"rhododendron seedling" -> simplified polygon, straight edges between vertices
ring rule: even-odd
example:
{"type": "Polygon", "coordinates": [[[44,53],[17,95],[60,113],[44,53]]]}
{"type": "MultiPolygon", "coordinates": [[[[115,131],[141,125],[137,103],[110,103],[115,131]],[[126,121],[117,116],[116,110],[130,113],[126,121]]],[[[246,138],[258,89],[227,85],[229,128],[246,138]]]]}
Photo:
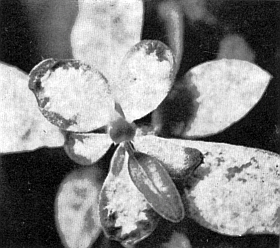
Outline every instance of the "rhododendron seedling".
{"type": "MultiPolygon", "coordinates": [[[[27,90],[28,76],[14,68],[1,63],[1,119],[0,124],[1,134],[0,145],[1,153],[28,151],[46,146],[51,147],[63,146],[69,157],[82,167],[70,173],[61,183],[55,202],[56,223],[63,245],[70,248],[88,248],[95,242],[102,230],[108,238],[116,240],[126,247],[131,247],[147,237],[156,229],[160,219],[164,218],[175,223],[180,222],[184,217],[191,218],[204,227],[226,235],[265,234],[279,234],[280,170],[280,155],[262,150],[219,143],[162,138],[157,136],[169,120],[169,112],[178,113],[178,91],[183,121],[172,126],[171,133],[179,137],[197,139],[221,132],[244,117],[260,100],[265,91],[271,76],[256,65],[243,61],[226,59],[206,62],[191,69],[179,82],[173,83],[179,64],[175,65],[171,50],[159,41],[140,41],[143,15],[143,4],[141,0],[119,1],[86,1],[80,0],[79,13],[71,34],[72,51],[75,59],[71,60],[47,59],[36,65],[29,75],[29,86],[36,98],[27,90]],[[110,169],[104,182],[101,175],[108,169],[101,159],[111,146],[114,153],[110,161],[110,169]],[[152,122],[144,126],[140,119],[153,111],[152,122]],[[180,182],[180,195],[174,182],[180,182]]],[[[162,7],[162,18],[167,21],[166,5],[162,7]]],[[[179,235],[173,235],[173,239],[184,239],[179,235]]],[[[171,12],[177,14],[174,5],[171,12]]],[[[179,45],[174,52],[180,53],[179,45]]]]}
{"type": "MultiPolygon", "coordinates": [[[[121,242],[125,245],[132,245],[147,236],[155,229],[157,221],[149,220],[157,216],[153,210],[163,217],[174,222],[180,222],[184,217],[184,208],[179,194],[175,185],[161,162],[155,158],[136,152],[132,144],[137,128],[136,124],[126,121],[127,115],[129,120],[142,117],[156,108],[168,93],[174,78],[173,71],[174,60],[170,48],[158,41],[142,41],[134,46],[125,57],[121,66],[118,84],[111,85],[100,72],[77,60],[59,60],[49,59],[41,62],[30,72],[29,88],[34,92],[41,112],[50,122],[66,132],[73,132],[66,136],[76,135],[95,138],[96,144],[88,147],[90,155],[90,164],[98,161],[102,156],[99,147],[99,142],[104,143],[101,139],[110,140],[116,144],[120,144],[111,162],[110,171],[100,193],[100,202],[99,206],[102,226],[108,236],[121,242]],[[129,193],[132,189],[131,185],[135,185],[135,191],[139,193],[135,200],[128,203],[118,196],[125,187],[129,193]],[[138,223],[144,221],[152,221],[148,226],[142,224],[139,228],[138,223]],[[140,219],[136,219],[135,211],[141,211],[140,219]],[[112,232],[112,228],[121,229],[120,232],[112,232]],[[104,133],[100,134],[95,130],[101,130],[103,127],[104,133]],[[119,201],[126,202],[122,208],[119,201]]],[[[69,143],[66,142],[65,147],[71,158],[75,156],[76,148],[74,143],[73,148],[69,148],[69,143]],[[68,151],[72,150],[72,154],[68,151]]],[[[191,154],[189,161],[193,162],[191,154]]]]}
{"type": "MultiPolygon", "coordinates": [[[[87,204],[84,210],[99,207],[100,222],[107,237],[121,242],[123,246],[130,247],[150,235],[156,227],[160,216],[172,222],[180,222],[186,214],[180,195],[171,179],[183,179],[188,189],[183,196],[189,217],[213,230],[234,235],[240,234],[224,224],[221,229],[217,226],[218,220],[208,217],[200,202],[200,185],[207,181],[205,177],[209,171],[208,167],[215,165],[215,159],[231,172],[235,167],[231,168],[227,161],[232,160],[231,152],[241,149],[244,154],[238,159],[233,159],[238,171],[239,166],[246,168],[254,165],[254,159],[260,163],[268,159],[273,166],[279,162],[279,157],[247,148],[240,148],[228,145],[193,141],[181,141],[164,139],[148,134],[131,120],[140,118],[157,107],[169,92],[173,79],[173,58],[170,49],[159,41],[142,41],[134,46],[128,53],[121,64],[119,81],[112,84],[98,71],[77,60],[62,60],[58,61],[51,59],[43,61],[31,71],[29,85],[36,97],[41,111],[48,120],[66,132],[65,150],[70,157],[81,164],[92,165],[100,159],[112,142],[118,146],[110,163],[110,169],[99,195],[99,202],[87,204]],[[220,150],[213,161],[212,155],[216,150],[220,150]],[[107,143],[107,149],[100,149],[99,144],[103,147],[107,143]]],[[[247,62],[234,60],[222,60],[203,64],[191,70],[191,83],[195,84],[200,95],[214,84],[200,88],[200,84],[209,77],[211,82],[211,72],[222,67],[221,84],[232,78],[243,67],[244,73],[249,71],[248,79],[239,81],[246,84],[251,83],[252,72],[258,71],[260,83],[264,85],[266,75],[254,65],[247,62]],[[199,72],[204,69],[204,73],[199,72]]],[[[66,215],[61,207],[65,205],[66,190],[62,183],[62,188],[58,196],[56,206],[58,228],[65,239],[65,243],[71,247],[74,241],[80,244],[81,238],[72,239],[66,223],[78,221],[78,217],[66,215]]],[[[211,100],[207,96],[197,101],[197,116],[193,116],[190,132],[203,135],[217,131],[209,120],[209,129],[199,129],[198,123],[202,121],[201,114],[209,107],[206,103],[211,100]]],[[[230,123],[245,114],[261,96],[258,90],[258,97],[248,103],[244,103],[247,107],[240,113],[228,117],[232,120],[221,124],[220,128],[224,129],[230,123]]],[[[95,222],[93,233],[85,244],[90,245],[97,237],[99,232],[98,221],[95,222]]],[[[258,233],[262,229],[253,229],[249,226],[244,229],[258,233]]],[[[270,234],[276,231],[269,225],[266,229],[270,234]]],[[[233,94],[232,89],[236,92],[236,87],[228,87],[229,94],[233,94]]],[[[255,94],[250,87],[246,95],[255,94]]],[[[221,177],[228,177],[223,170],[221,177]]],[[[86,225],[81,218],[82,227],[86,225]]],[[[223,192],[222,186],[217,192],[223,192]]],[[[86,230],[80,229],[81,234],[86,230]]],[[[248,181],[250,177],[243,180],[248,181]]],[[[190,91],[195,87],[191,86],[190,91]]],[[[236,93],[236,97],[241,97],[236,93]]]]}

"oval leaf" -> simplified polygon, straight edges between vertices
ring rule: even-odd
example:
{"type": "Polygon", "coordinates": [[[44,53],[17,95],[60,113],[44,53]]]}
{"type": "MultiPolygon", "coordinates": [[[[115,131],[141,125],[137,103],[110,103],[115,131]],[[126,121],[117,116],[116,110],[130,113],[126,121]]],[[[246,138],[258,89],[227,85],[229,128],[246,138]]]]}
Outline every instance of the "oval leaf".
{"type": "Polygon", "coordinates": [[[131,0],[127,1],[117,0],[101,0],[89,1],[79,0],[79,13],[76,19],[71,35],[71,39],[72,51],[75,58],[84,61],[100,71],[108,78],[109,82],[113,84],[117,79],[120,63],[125,55],[132,46],[139,42],[141,38],[141,34],[143,18],[143,5],[142,0],[131,0]]]}
{"type": "Polygon", "coordinates": [[[70,132],[66,134],[66,136],[64,145],[64,149],[68,156],[75,162],[81,165],[91,165],[99,160],[109,149],[112,142],[108,134],[94,133],[70,133],[70,132]]]}
{"type": "Polygon", "coordinates": [[[204,161],[195,172],[196,181],[189,190],[186,190],[186,202],[189,207],[190,217],[194,219],[206,227],[223,234],[230,235],[261,234],[267,233],[279,235],[280,225],[280,156],[270,152],[262,150],[224,144],[207,143],[205,144],[201,142],[199,145],[204,155],[204,161]]]}
{"type": "Polygon", "coordinates": [[[193,68],[185,75],[184,79],[175,86],[171,93],[161,105],[154,116],[153,121],[155,127],[162,132],[186,138],[192,138],[208,136],[222,131],[241,119],[253,108],[263,95],[270,79],[271,75],[256,65],[246,61],[236,60],[222,59],[201,64],[193,68]],[[178,110],[174,113],[174,104],[178,110]]]}
{"type": "Polygon", "coordinates": [[[132,47],[124,59],[121,65],[120,75],[120,79],[114,89],[115,97],[122,107],[127,118],[132,121],[140,118],[152,111],[157,107],[166,96],[170,88],[174,78],[174,73],[173,69],[174,65],[174,59],[171,50],[166,45],[159,41],[149,40],[144,40],[132,47]]]}
{"type": "Polygon", "coordinates": [[[99,213],[102,226],[105,233],[108,238],[116,240],[122,243],[123,246],[130,247],[147,237],[153,232],[157,225],[160,217],[151,207],[141,192],[136,187],[130,178],[128,170],[128,155],[124,148],[121,144],[115,152],[111,161],[111,165],[109,173],[103,185],[100,195],[99,213]]]}
{"type": "Polygon", "coordinates": [[[135,150],[144,153],[161,161],[162,164],[167,171],[171,178],[176,179],[183,179],[200,164],[202,163],[203,157],[202,153],[197,149],[193,147],[188,147],[188,141],[185,141],[173,139],[168,139],[162,138],[152,135],[148,135],[144,136],[135,136],[133,143],[135,150]]]}
{"type": "Polygon", "coordinates": [[[0,153],[19,152],[33,150],[43,146],[52,147],[63,146],[64,138],[58,128],[50,124],[41,114],[37,107],[36,99],[35,98],[28,88],[28,76],[17,68],[0,63],[0,72],[1,76],[0,81],[0,109],[0,153]]]}
{"type": "Polygon", "coordinates": [[[43,115],[53,124],[64,130],[79,132],[85,132],[93,130],[107,124],[110,120],[111,112],[115,107],[110,95],[110,89],[105,78],[96,70],[92,69],[89,65],[84,64],[76,60],[63,60],[47,59],[36,65],[30,73],[29,87],[33,92],[37,99],[39,107],[43,115]]]}
{"type": "Polygon", "coordinates": [[[180,222],[184,217],[184,208],[181,199],[180,195],[168,173],[164,168],[161,162],[155,158],[143,153],[138,152],[134,152],[134,154],[130,154],[128,164],[129,172],[132,180],[138,189],[145,197],[154,210],[164,218],[170,221],[175,222],[180,222]]]}
{"type": "Polygon", "coordinates": [[[98,237],[101,231],[101,226],[98,211],[98,204],[99,200],[98,197],[101,186],[97,179],[100,173],[97,169],[92,167],[92,168],[73,172],[64,179],[57,194],[55,205],[55,215],[57,228],[62,241],[66,248],[86,248],[91,246],[98,237]]]}

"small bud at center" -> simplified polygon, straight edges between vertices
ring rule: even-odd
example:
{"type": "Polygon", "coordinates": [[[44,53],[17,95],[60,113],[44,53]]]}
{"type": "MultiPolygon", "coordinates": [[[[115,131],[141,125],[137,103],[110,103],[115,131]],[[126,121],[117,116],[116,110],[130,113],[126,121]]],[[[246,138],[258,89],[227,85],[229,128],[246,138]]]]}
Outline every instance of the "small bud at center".
{"type": "Polygon", "coordinates": [[[134,123],[129,123],[123,118],[118,118],[110,123],[109,127],[108,132],[112,140],[117,144],[118,144],[124,141],[129,141],[133,139],[135,135],[136,131],[136,127],[134,123]]]}

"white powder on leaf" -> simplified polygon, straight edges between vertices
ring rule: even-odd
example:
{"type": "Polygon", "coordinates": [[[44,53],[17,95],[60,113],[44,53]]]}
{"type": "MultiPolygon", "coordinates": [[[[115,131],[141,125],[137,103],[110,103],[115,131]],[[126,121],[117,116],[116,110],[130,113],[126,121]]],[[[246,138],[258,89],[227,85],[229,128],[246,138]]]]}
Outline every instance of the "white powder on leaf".
{"type": "Polygon", "coordinates": [[[113,102],[110,96],[110,90],[105,78],[97,71],[85,69],[80,67],[79,69],[71,68],[66,69],[62,68],[58,68],[53,73],[48,73],[43,77],[41,79],[43,91],[40,95],[40,98],[50,98],[44,109],[49,112],[53,112],[60,115],[65,119],[74,121],[76,123],[67,130],[78,131],[89,131],[99,127],[108,123],[110,116],[111,109],[113,109],[113,102]]]}
{"type": "Polygon", "coordinates": [[[92,134],[77,135],[77,138],[75,134],[73,135],[74,143],[74,144],[72,148],[75,155],[81,156],[89,160],[90,164],[94,163],[95,162],[101,158],[106,152],[109,148],[112,143],[112,142],[108,134],[96,134],[92,133],[92,134]]]}
{"type": "Polygon", "coordinates": [[[134,47],[126,56],[120,68],[120,78],[114,90],[116,94],[116,99],[121,105],[128,119],[131,120],[139,119],[156,108],[166,96],[171,86],[173,79],[173,70],[174,60],[171,51],[161,45],[163,50],[163,54],[157,54],[157,50],[149,53],[149,46],[144,43],[148,41],[145,41],[136,48],[134,47]]]}
{"type": "Polygon", "coordinates": [[[198,184],[188,195],[193,198],[194,203],[198,208],[205,221],[216,227],[219,232],[231,235],[242,235],[246,233],[275,233],[279,232],[280,225],[277,214],[279,210],[280,195],[279,184],[280,175],[279,171],[280,161],[272,157],[264,156],[262,160],[262,154],[251,155],[246,152],[238,153],[238,159],[234,156],[230,157],[222,150],[219,154],[209,153],[204,157],[204,165],[210,166],[211,172],[202,180],[198,184]]]}
{"type": "Polygon", "coordinates": [[[126,235],[137,229],[137,222],[145,220],[149,220],[144,211],[150,208],[146,200],[136,187],[130,178],[127,165],[128,161],[128,155],[126,152],[124,166],[120,173],[117,177],[110,175],[110,183],[107,184],[106,192],[106,196],[109,200],[107,205],[108,215],[113,214],[115,211],[117,214],[117,219],[116,217],[115,227],[122,227],[121,235],[126,235]]]}

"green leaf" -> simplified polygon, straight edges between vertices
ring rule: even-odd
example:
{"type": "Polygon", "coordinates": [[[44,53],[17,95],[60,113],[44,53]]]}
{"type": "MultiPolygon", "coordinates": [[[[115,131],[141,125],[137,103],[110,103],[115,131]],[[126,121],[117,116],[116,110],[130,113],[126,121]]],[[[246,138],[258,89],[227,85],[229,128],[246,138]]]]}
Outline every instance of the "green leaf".
{"type": "Polygon", "coordinates": [[[118,84],[113,88],[116,100],[121,106],[127,119],[132,121],[141,118],[157,108],[157,107],[167,95],[173,82],[174,76],[174,60],[172,52],[164,43],[154,40],[143,40],[131,48],[123,60],[120,71],[118,84]]]}
{"type": "Polygon", "coordinates": [[[80,60],[89,64],[103,73],[112,85],[114,84],[117,78],[120,64],[125,55],[131,47],[140,41],[141,35],[144,10],[142,0],[132,0],[128,1],[116,0],[101,0],[89,1],[79,0],[79,13],[76,19],[71,35],[71,39],[72,51],[75,58],[80,60]]]}
{"type": "Polygon", "coordinates": [[[94,133],[72,133],[70,132],[66,134],[64,149],[67,154],[72,160],[81,165],[91,165],[99,160],[109,149],[112,142],[108,134],[94,133]]]}
{"type": "Polygon", "coordinates": [[[141,192],[139,191],[131,180],[128,170],[128,154],[125,149],[121,144],[115,152],[111,161],[109,173],[103,185],[100,195],[99,213],[101,222],[104,232],[108,238],[121,242],[123,246],[130,247],[149,236],[157,226],[160,217],[151,207],[141,192]]]}
{"type": "Polygon", "coordinates": [[[41,114],[37,106],[36,100],[28,88],[28,77],[26,74],[15,67],[10,66],[0,62],[0,72],[1,76],[0,81],[0,109],[1,107],[0,116],[0,153],[20,152],[34,150],[40,147],[57,147],[63,145],[64,139],[58,128],[50,124],[41,114]]]}
{"type": "Polygon", "coordinates": [[[261,98],[265,91],[271,78],[271,75],[256,65],[246,61],[222,59],[214,61],[206,62],[191,69],[180,82],[177,83],[174,88],[166,99],[160,106],[155,115],[153,120],[154,124],[158,130],[162,130],[166,124],[172,122],[173,124],[169,131],[174,135],[185,138],[194,138],[212,135],[221,132],[244,117],[257,103],[261,98]],[[176,106],[176,110],[174,113],[174,106],[176,106]]]}
{"type": "Polygon", "coordinates": [[[146,199],[156,212],[166,219],[172,222],[179,222],[183,219],[185,214],[183,204],[179,193],[175,185],[170,177],[168,173],[164,168],[162,164],[159,160],[144,153],[136,152],[130,154],[128,163],[129,173],[133,182],[140,192],[144,195],[146,199]]]}
{"type": "Polygon", "coordinates": [[[98,211],[98,205],[99,201],[98,198],[101,186],[100,182],[98,180],[100,173],[95,167],[90,167],[92,168],[75,171],[68,175],[61,184],[55,202],[55,216],[57,228],[62,241],[65,247],[72,248],[88,248],[93,244],[98,237],[101,231],[101,226],[98,211]]]}
{"type": "Polygon", "coordinates": [[[93,69],[88,65],[76,60],[63,60],[47,59],[36,65],[30,73],[29,87],[33,92],[37,99],[39,107],[43,115],[53,124],[64,130],[78,132],[87,132],[101,127],[109,122],[114,109],[114,102],[111,96],[110,88],[105,78],[97,70],[93,69]]]}

